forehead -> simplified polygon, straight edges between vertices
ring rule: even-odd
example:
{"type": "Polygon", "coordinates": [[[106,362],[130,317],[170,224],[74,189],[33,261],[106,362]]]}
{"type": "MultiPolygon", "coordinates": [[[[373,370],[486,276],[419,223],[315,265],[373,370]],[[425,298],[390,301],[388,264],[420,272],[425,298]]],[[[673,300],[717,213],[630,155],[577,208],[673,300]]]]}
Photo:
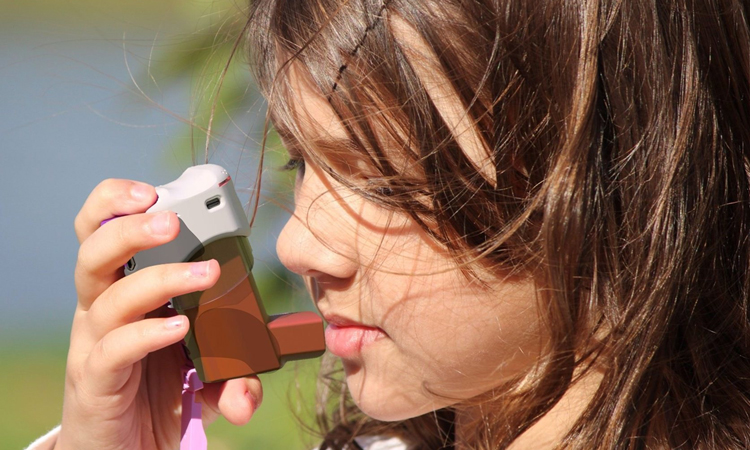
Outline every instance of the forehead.
{"type": "Polygon", "coordinates": [[[334,141],[345,140],[349,138],[348,132],[327,99],[313,82],[300,61],[295,61],[290,64],[286,80],[288,87],[287,96],[290,116],[287,121],[279,121],[276,125],[282,135],[289,137],[296,136],[307,141],[334,141]]]}
{"type": "MultiPolygon", "coordinates": [[[[388,96],[387,87],[375,85],[368,80],[366,67],[359,67],[355,74],[353,65],[344,73],[357,81],[349,84],[349,89],[365,91],[368,95],[348,97],[345,103],[353,98],[368,98],[371,104],[346,105],[349,111],[370,111],[370,117],[354,117],[350,114],[342,121],[330,103],[328,95],[336,95],[337,101],[346,97],[340,90],[334,93],[333,86],[321,87],[315,82],[303,61],[294,58],[288,66],[284,79],[286,90],[285,120],[275,121],[277,128],[286,141],[296,141],[298,148],[315,153],[327,160],[337,153],[320,149],[341,149],[340,157],[356,157],[349,150],[356,147],[361,150],[359,155],[376,162],[387,158],[400,174],[413,171],[415,163],[424,156],[417,148],[437,148],[436,142],[426,146],[407,134],[412,127],[400,106],[382,104],[388,96]],[[365,136],[375,137],[368,140],[365,136]]],[[[416,80],[401,80],[411,86],[421,86],[431,104],[429,108],[422,104],[423,110],[433,109],[478,174],[492,184],[496,184],[496,173],[489,147],[483,139],[470,113],[445,72],[435,51],[414,27],[398,16],[393,14],[383,25],[388,27],[390,34],[398,44],[416,80]]],[[[393,78],[397,83],[401,74],[394,74],[393,78]]],[[[337,69],[332,66],[327,70],[335,74],[337,69]]]]}
{"type": "Polygon", "coordinates": [[[406,167],[413,166],[407,162],[406,152],[396,150],[403,147],[403,133],[396,133],[401,139],[394,138],[393,125],[387,130],[382,126],[385,121],[392,125],[396,120],[390,120],[383,114],[376,114],[380,117],[356,117],[348,110],[342,112],[346,125],[300,61],[293,61],[289,66],[285,78],[284,109],[274,116],[274,125],[287,146],[291,150],[313,158],[317,163],[322,163],[338,175],[348,178],[353,175],[358,179],[382,176],[382,167],[386,164],[394,168],[401,174],[406,174],[406,167]],[[374,141],[366,137],[374,137],[374,141]]]}
{"type": "MultiPolygon", "coordinates": [[[[333,94],[333,86],[328,87],[331,91],[324,93],[314,81],[302,61],[295,59],[289,64],[285,77],[288,120],[275,122],[282,135],[300,141],[300,147],[310,151],[316,143],[324,143],[323,147],[335,148],[344,143],[356,142],[365,147],[371,158],[378,159],[385,157],[400,168],[401,173],[414,163],[415,156],[419,155],[418,146],[406,130],[411,128],[401,106],[380,104],[377,93],[382,92],[383,99],[388,97],[383,86],[369,85],[366,66],[362,73],[348,74],[356,79],[356,83],[350,85],[350,89],[362,89],[373,104],[351,109],[375,111],[370,117],[347,117],[346,127],[325,95],[333,94]],[[375,136],[375,142],[353,136],[347,129],[349,125],[354,134],[375,136]],[[379,148],[374,152],[373,145],[379,148]]],[[[446,75],[435,52],[415,28],[396,15],[392,15],[385,24],[400,47],[418,83],[427,95],[433,108],[460,148],[479,174],[492,183],[496,184],[495,171],[488,147],[482,138],[469,112],[446,75]]],[[[413,86],[413,80],[401,80],[413,86]]],[[[394,80],[398,81],[398,74],[394,74],[394,80]]],[[[336,70],[331,66],[330,71],[334,74],[336,70]]],[[[325,159],[332,155],[326,154],[325,159]]]]}

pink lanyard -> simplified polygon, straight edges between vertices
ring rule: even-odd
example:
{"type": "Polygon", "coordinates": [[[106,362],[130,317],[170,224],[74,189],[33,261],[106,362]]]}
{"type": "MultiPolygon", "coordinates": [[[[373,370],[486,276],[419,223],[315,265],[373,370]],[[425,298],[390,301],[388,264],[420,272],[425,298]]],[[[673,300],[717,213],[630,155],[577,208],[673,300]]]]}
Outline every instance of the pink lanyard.
{"type": "Polygon", "coordinates": [[[182,369],[183,379],[181,425],[181,435],[180,450],[207,450],[207,439],[203,427],[201,416],[201,403],[195,402],[195,393],[199,390],[203,388],[203,383],[199,378],[195,368],[191,364],[187,364],[182,369]]]}

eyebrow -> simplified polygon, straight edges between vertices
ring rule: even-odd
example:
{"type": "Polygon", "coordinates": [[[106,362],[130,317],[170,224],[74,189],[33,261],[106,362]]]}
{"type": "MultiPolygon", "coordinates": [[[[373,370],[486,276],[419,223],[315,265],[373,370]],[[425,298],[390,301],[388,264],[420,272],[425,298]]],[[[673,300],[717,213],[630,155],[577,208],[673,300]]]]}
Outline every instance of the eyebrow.
{"type": "MultiPolygon", "coordinates": [[[[325,137],[315,138],[306,140],[307,144],[315,149],[327,154],[339,154],[343,153],[347,150],[362,150],[363,146],[350,137],[335,137],[327,136],[325,137]]],[[[295,134],[291,132],[285,127],[274,124],[275,129],[279,135],[287,150],[293,150],[299,153],[304,151],[301,141],[295,134]]]]}

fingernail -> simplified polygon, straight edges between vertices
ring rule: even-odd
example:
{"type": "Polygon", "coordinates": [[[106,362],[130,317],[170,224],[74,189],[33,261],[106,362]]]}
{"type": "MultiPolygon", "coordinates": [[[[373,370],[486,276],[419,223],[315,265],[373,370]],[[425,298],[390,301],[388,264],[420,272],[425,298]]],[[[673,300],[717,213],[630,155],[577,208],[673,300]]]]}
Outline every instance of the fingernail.
{"type": "Polygon", "coordinates": [[[248,392],[246,392],[245,395],[248,399],[250,403],[253,414],[256,410],[257,411],[258,406],[258,401],[248,392]]]}
{"type": "Polygon", "coordinates": [[[140,183],[136,183],[130,188],[131,197],[139,201],[145,200],[150,197],[151,190],[150,186],[140,183]]]}
{"type": "Polygon", "coordinates": [[[209,261],[200,262],[192,263],[190,267],[190,272],[191,276],[196,277],[207,277],[209,273],[209,261]]]}
{"type": "Polygon", "coordinates": [[[155,234],[161,235],[168,234],[171,219],[171,215],[167,212],[159,212],[152,219],[150,223],[151,230],[155,234]]]}
{"type": "Polygon", "coordinates": [[[186,318],[183,316],[178,315],[178,316],[173,317],[166,320],[165,325],[166,328],[171,330],[172,329],[182,328],[184,326],[186,322],[186,318]]]}

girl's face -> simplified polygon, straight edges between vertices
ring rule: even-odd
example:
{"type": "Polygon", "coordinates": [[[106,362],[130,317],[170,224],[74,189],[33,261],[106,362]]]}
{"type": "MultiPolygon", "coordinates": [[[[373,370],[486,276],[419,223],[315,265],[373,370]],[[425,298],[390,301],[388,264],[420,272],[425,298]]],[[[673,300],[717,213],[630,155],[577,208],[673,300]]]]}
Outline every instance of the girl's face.
{"type": "MultiPolygon", "coordinates": [[[[446,250],[425,234],[406,214],[389,212],[344,188],[320,168],[309,163],[299,169],[295,192],[295,210],[278,239],[277,250],[282,263],[291,270],[304,276],[318,309],[329,324],[326,334],[328,350],[342,358],[350,393],[360,409],[373,418],[389,421],[407,419],[473,397],[489,390],[529,367],[538,355],[542,343],[533,282],[527,279],[497,279],[485,288],[464,276],[446,250]]],[[[292,76],[297,112],[305,125],[304,138],[334,142],[346,139],[346,132],[327,102],[302,76],[292,76]]]]}

